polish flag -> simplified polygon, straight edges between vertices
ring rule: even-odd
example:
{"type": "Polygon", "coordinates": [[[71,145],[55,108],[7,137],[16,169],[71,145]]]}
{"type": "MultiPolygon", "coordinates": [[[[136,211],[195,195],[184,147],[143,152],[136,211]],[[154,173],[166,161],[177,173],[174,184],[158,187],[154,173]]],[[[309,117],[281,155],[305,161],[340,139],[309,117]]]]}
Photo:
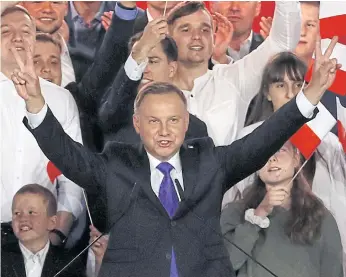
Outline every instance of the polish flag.
{"type": "MultiPolygon", "coordinates": [[[[326,50],[333,36],[338,36],[339,38],[338,42],[332,54],[332,58],[337,58],[338,62],[342,64],[342,68],[336,72],[336,78],[329,90],[337,94],[342,96],[346,96],[346,26],[346,2],[344,1],[340,2],[336,1],[320,1],[320,27],[322,54],[326,50]]],[[[306,80],[309,81],[311,77],[311,67],[307,75],[306,80]]]]}
{"type": "Polygon", "coordinates": [[[299,149],[299,150],[306,159],[309,159],[320,144],[324,138],[334,126],[336,124],[336,120],[330,112],[326,109],[322,103],[318,103],[317,107],[319,111],[314,119],[308,122],[295,133],[290,139],[291,143],[299,149]]]}
{"type": "Polygon", "coordinates": [[[62,174],[60,170],[50,161],[47,164],[47,173],[52,184],[54,184],[57,177],[61,175],[62,174]]]}
{"type": "Polygon", "coordinates": [[[343,147],[345,154],[346,152],[346,107],[343,107],[338,97],[336,98],[337,106],[337,112],[338,122],[337,120],[338,134],[339,140],[341,143],[343,147]]]}

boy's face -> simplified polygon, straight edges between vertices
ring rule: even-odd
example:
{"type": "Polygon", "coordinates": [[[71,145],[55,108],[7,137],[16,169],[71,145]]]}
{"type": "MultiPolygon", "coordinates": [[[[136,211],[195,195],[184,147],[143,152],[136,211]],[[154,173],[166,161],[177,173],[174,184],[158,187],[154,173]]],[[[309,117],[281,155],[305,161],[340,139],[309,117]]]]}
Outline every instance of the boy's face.
{"type": "Polygon", "coordinates": [[[41,244],[48,240],[49,236],[49,232],[55,228],[56,222],[56,216],[48,216],[47,209],[47,203],[41,195],[37,194],[27,193],[19,194],[14,197],[12,207],[12,226],[14,233],[19,240],[21,242],[25,245],[41,244]]]}

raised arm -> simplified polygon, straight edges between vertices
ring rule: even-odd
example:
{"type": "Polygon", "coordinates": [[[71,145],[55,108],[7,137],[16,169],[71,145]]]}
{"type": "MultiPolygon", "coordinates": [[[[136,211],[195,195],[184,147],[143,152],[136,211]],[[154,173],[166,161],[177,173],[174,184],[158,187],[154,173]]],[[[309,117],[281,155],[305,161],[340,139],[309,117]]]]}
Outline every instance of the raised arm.
{"type": "Polygon", "coordinates": [[[298,1],[276,1],[275,11],[273,19],[272,28],[268,37],[258,48],[240,60],[233,64],[225,65],[215,65],[213,71],[217,74],[231,80],[241,94],[241,99],[247,103],[250,103],[251,99],[258,93],[258,89],[260,86],[264,68],[272,56],[283,51],[293,51],[299,41],[301,24],[300,11],[300,7],[298,1]]]}
{"type": "Polygon", "coordinates": [[[96,55],[94,61],[81,80],[78,84],[77,89],[73,89],[72,84],[68,85],[66,88],[70,90],[73,94],[79,107],[85,110],[89,109],[94,110],[97,106],[106,88],[110,85],[127,56],[127,43],[133,32],[133,28],[136,16],[138,12],[135,2],[128,2],[124,1],[121,5],[125,6],[129,9],[124,9],[118,4],[116,5],[111,24],[107,31],[101,46],[96,55]]]}
{"type": "Polygon", "coordinates": [[[150,51],[165,38],[165,35],[168,31],[167,22],[162,18],[158,18],[148,23],[141,37],[134,45],[124,67],[119,72],[111,88],[109,88],[101,101],[99,111],[99,119],[101,127],[104,132],[115,131],[125,121],[126,123],[131,110],[133,112],[134,101],[137,94],[137,89],[143,73],[148,62],[150,62],[150,51]],[[116,121],[116,125],[111,124],[116,121]]]}

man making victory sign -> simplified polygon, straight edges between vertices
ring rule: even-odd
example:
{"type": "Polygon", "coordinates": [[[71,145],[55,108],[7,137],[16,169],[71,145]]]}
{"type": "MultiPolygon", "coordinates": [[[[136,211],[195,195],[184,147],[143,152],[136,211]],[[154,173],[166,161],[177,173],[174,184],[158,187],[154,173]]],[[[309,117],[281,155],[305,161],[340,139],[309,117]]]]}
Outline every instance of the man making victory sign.
{"type": "Polygon", "coordinates": [[[14,71],[12,77],[18,93],[26,101],[27,117],[23,120],[26,126],[34,136],[43,152],[66,176],[89,191],[99,191],[107,199],[108,219],[111,227],[108,247],[105,253],[99,276],[103,277],[110,276],[155,277],[235,276],[226,251],[220,231],[220,212],[222,197],[225,191],[242,179],[263,167],[267,161],[300,127],[313,118],[317,112],[316,106],[327,88],[332,84],[338,64],[336,60],[329,58],[338,39],[334,38],[325,54],[321,54],[320,41],[316,46],[316,64],[312,79],[309,85],[252,133],[228,146],[215,147],[211,138],[204,138],[184,141],[189,118],[184,95],[179,89],[169,83],[153,83],[143,87],[136,97],[133,123],[143,142],[138,145],[129,145],[111,141],[100,154],[93,153],[67,136],[54,116],[41,93],[37,77],[34,73],[30,49],[26,52],[27,60],[24,65],[19,56],[15,55],[20,69],[14,71]]]}

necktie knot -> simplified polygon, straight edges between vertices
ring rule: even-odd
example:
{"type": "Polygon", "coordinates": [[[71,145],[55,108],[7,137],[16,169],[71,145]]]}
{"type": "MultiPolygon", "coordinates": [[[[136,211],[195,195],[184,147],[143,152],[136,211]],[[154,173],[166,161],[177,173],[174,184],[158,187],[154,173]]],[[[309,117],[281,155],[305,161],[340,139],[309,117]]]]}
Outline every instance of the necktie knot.
{"type": "Polygon", "coordinates": [[[166,162],[164,162],[160,163],[157,167],[157,169],[161,172],[166,176],[170,174],[171,170],[174,168],[170,163],[166,162]]]}

